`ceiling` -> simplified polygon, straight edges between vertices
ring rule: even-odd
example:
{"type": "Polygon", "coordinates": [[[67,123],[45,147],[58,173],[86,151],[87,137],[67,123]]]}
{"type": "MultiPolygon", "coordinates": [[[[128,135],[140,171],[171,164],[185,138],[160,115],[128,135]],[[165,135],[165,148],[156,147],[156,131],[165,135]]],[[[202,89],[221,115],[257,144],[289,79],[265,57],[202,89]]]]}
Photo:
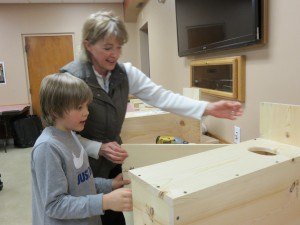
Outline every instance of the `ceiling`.
{"type": "Polygon", "coordinates": [[[0,0],[0,4],[3,3],[122,3],[125,1],[123,0],[0,0]]]}
{"type": "Polygon", "coordinates": [[[0,4],[11,3],[9,4],[14,4],[18,3],[23,4],[31,3],[29,4],[40,3],[114,3],[123,4],[124,6],[124,21],[127,22],[136,22],[139,12],[148,1],[149,0],[0,0],[0,4]]]}

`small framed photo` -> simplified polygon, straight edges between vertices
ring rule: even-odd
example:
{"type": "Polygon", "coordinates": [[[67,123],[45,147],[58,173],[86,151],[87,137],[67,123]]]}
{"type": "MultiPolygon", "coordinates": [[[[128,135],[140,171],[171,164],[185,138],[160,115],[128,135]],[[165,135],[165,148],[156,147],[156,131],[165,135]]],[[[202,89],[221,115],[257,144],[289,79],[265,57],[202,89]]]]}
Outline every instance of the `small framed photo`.
{"type": "Polygon", "coordinates": [[[4,62],[1,62],[0,60],[0,84],[5,84],[6,82],[5,75],[5,71],[4,62]]]}

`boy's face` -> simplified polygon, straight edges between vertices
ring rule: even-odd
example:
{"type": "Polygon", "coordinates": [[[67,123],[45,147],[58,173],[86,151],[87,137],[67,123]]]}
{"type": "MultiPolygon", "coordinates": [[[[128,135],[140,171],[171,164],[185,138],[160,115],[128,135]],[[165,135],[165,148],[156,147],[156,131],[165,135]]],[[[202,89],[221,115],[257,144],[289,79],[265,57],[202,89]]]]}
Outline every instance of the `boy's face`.
{"type": "Polygon", "coordinates": [[[102,75],[106,75],[108,71],[112,71],[115,67],[118,60],[121,54],[122,50],[122,46],[114,36],[112,36],[102,40],[100,40],[93,44],[86,43],[86,47],[91,54],[93,61],[94,66],[100,70],[101,71],[97,71],[102,75]]]}
{"type": "Polygon", "coordinates": [[[55,126],[60,129],[66,131],[81,131],[84,129],[85,121],[86,121],[89,114],[88,107],[88,102],[86,102],[82,104],[77,107],[79,108],[73,109],[64,114],[63,118],[59,118],[56,120],[56,124],[55,126]]]}

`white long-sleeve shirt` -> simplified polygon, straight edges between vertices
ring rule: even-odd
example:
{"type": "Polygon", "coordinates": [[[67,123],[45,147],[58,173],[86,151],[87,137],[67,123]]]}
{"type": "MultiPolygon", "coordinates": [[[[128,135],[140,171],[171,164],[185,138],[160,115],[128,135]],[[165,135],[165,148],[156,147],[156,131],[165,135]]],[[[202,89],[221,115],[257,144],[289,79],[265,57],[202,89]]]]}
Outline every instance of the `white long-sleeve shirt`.
{"type": "MultiPolygon", "coordinates": [[[[194,118],[200,120],[204,112],[208,102],[204,101],[197,101],[165,89],[161,86],[156,84],[149,79],[144,73],[135,67],[130,63],[124,63],[125,70],[128,77],[129,87],[129,94],[133,95],[140,99],[144,102],[162,110],[183,116],[194,118]]],[[[89,140],[82,137],[79,137],[82,145],[87,149],[89,156],[97,159],[99,157],[98,153],[102,143],[89,140]]],[[[109,85],[108,83],[104,86],[103,77],[98,73],[94,70],[98,82],[101,87],[105,90],[109,85]]],[[[109,82],[108,79],[105,81],[109,82]]]]}

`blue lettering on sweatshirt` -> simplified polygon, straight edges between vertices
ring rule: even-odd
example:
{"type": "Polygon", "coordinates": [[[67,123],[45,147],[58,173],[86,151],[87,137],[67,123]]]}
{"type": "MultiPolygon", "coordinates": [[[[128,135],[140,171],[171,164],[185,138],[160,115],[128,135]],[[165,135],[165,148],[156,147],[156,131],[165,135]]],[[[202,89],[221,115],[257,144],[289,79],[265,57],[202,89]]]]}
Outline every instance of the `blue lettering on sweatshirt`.
{"type": "Polygon", "coordinates": [[[90,167],[88,167],[88,169],[83,172],[79,174],[78,175],[78,186],[81,182],[82,183],[88,180],[92,175],[92,171],[90,167]]]}

